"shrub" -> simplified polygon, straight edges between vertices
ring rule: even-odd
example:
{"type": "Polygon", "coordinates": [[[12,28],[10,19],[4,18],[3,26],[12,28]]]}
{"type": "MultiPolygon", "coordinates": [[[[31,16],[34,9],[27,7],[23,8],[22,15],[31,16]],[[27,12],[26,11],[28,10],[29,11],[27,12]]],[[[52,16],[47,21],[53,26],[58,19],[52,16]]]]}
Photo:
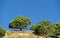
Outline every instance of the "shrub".
{"type": "Polygon", "coordinates": [[[49,22],[51,21],[46,20],[42,20],[44,21],[41,21],[34,25],[32,25],[30,29],[34,31],[35,33],[35,34],[39,35],[43,35],[50,36],[55,35],[55,30],[54,25],[49,22]]]}
{"type": "Polygon", "coordinates": [[[0,26],[0,37],[3,37],[5,35],[6,31],[0,26]]]}

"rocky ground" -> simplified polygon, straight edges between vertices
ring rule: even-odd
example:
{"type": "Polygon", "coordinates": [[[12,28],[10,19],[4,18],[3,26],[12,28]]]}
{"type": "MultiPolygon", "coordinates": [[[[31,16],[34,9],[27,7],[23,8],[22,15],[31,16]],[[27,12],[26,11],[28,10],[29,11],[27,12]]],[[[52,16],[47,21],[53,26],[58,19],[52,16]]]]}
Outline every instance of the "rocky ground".
{"type": "MultiPolygon", "coordinates": [[[[45,38],[47,37],[42,36],[38,36],[29,31],[6,31],[6,35],[2,38],[45,38]]],[[[50,37],[49,37],[48,38],[52,38],[50,37]]]]}
{"type": "Polygon", "coordinates": [[[6,35],[2,38],[44,38],[46,37],[41,37],[33,34],[32,32],[28,31],[6,31],[6,35]]]}

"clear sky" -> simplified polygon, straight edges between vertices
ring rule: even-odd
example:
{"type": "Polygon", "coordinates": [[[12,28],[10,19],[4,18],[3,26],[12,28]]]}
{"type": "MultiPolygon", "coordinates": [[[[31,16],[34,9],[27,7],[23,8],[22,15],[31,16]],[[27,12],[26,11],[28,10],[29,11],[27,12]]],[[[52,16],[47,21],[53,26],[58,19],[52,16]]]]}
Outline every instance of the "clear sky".
{"type": "Polygon", "coordinates": [[[30,17],[30,19],[32,23],[33,24],[34,24],[41,20],[49,20],[53,23],[57,23],[55,22],[60,21],[60,0],[0,0],[0,25],[1,25],[6,29],[8,29],[8,25],[11,20],[17,16],[20,16],[18,15],[23,16],[27,16],[29,19],[30,17]]]}

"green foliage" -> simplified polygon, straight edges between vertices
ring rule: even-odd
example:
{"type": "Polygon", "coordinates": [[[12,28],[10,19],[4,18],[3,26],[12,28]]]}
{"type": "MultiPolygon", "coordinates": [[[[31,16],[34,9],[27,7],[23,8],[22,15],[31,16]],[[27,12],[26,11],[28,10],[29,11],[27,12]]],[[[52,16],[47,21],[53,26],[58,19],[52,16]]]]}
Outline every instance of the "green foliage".
{"type": "Polygon", "coordinates": [[[56,31],[53,24],[51,24],[51,22],[47,20],[45,20],[38,22],[36,25],[32,25],[30,29],[36,31],[34,32],[38,35],[43,35],[50,36],[55,35],[55,31],[56,31]]]}
{"type": "Polygon", "coordinates": [[[29,24],[31,24],[31,22],[27,17],[23,16],[18,16],[12,20],[9,24],[9,28],[14,28],[22,30],[22,28],[28,27],[26,26],[29,24]]]}
{"type": "Polygon", "coordinates": [[[35,24],[31,26],[30,29],[31,30],[35,30],[37,26],[35,25],[37,24],[35,24]]]}
{"type": "Polygon", "coordinates": [[[55,26],[56,32],[55,33],[56,35],[60,35],[60,22],[58,22],[55,24],[56,28],[55,26]]]}
{"type": "Polygon", "coordinates": [[[3,37],[5,35],[6,31],[0,26],[0,37],[3,37]]]}
{"type": "Polygon", "coordinates": [[[51,27],[47,28],[47,34],[45,35],[50,36],[55,36],[55,34],[56,28],[55,30],[54,25],[51,25],[51,27]]]}

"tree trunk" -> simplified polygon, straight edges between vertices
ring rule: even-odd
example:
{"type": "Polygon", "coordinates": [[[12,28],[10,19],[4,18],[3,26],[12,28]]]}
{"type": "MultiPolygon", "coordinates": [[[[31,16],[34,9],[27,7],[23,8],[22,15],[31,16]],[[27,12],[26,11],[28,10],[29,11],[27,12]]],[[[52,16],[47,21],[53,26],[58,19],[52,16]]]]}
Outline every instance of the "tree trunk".
{"type": "Polygon", "coordinates": [[[20,31],[22,31],[22,28],[20,28],[20,31]]]}

